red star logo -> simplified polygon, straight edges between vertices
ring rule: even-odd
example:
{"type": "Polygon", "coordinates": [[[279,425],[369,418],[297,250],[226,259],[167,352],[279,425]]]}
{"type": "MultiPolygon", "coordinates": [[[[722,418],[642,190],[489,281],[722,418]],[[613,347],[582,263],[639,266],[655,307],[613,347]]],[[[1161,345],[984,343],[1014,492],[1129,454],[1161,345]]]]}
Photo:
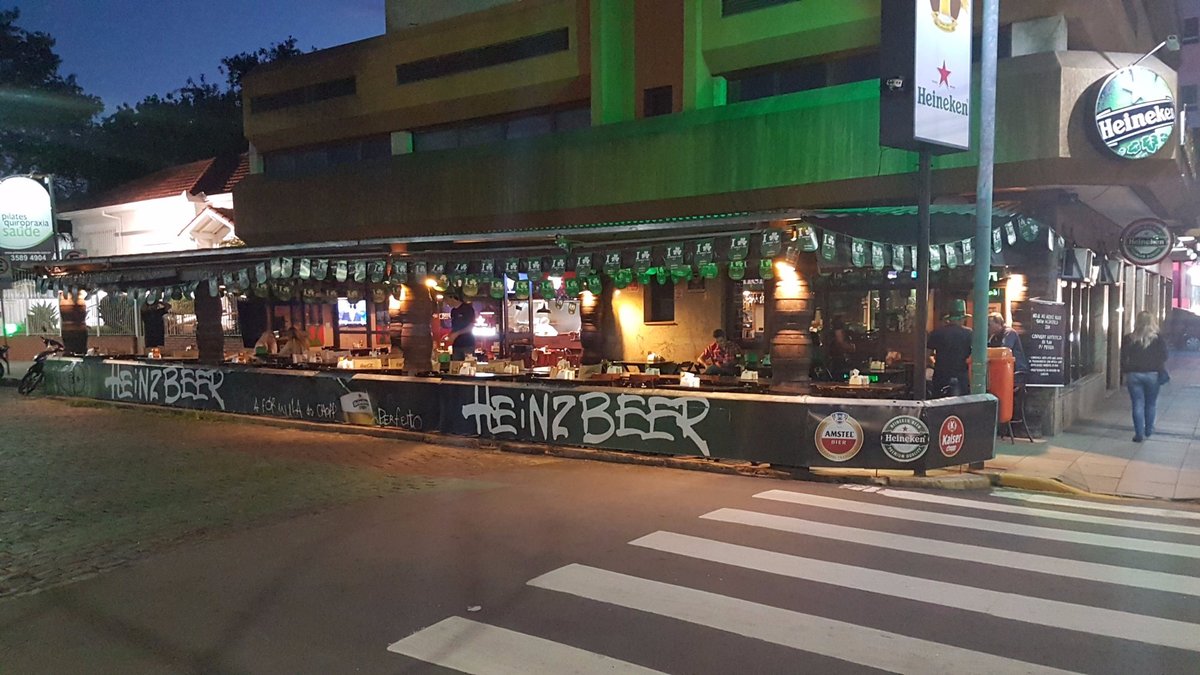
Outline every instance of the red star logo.
{"type": "Polygon", "coordinates": [[[945,84],[943,85],[949,86],[949,77],[952,71],[947,69],[945,61],[944,60],[941,67],[936,70],[939,72],[940,78],[939,85],[945,84]]]}

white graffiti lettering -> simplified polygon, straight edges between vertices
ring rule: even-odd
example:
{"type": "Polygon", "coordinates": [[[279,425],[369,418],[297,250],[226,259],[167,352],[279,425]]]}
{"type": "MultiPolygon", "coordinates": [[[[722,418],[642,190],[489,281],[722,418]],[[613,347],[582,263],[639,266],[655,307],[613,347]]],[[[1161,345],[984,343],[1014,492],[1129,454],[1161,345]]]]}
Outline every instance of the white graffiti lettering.
{"type": "Polygon", "coordinates": [[[380,408],[376,410],[376,421],[379,426],[399,428],[404,430],[415,431],[419,431],[423,429],[423,418],[410,410],[403,411],[398,408],[390,412],[380,408]]]}
{"type": "Polygon", "coordinates": [[[474,400],[462,406],[462,415],[469,421],[473,420],[476,434],[510,434],[545,441],[570,440],[587,445],[600,445],[614,438],[633,437],[641,440],[690,441],[702,455],[710,456],[709,445],[696,429],[710,412],[710,401],[697,397],[640,396],[635,394],[611,395],[601,392],[551,394],[534,392],[520,394],[519,399],[511,395],[493,394],[489,386],[474,386],[474,400]]]}
{"type": "Polygon", "coordinates": [[[182,366],[144,367],[112,364],[110,374],[103,383],[111,399],[130,400],[145,403],[163,403],[167,405],[175,405],[181,402],[204,403],[212,400],[221,410],[225,410],[225,403],[220,393],[225,373],[216,369],[181,367],[182,366]]]}

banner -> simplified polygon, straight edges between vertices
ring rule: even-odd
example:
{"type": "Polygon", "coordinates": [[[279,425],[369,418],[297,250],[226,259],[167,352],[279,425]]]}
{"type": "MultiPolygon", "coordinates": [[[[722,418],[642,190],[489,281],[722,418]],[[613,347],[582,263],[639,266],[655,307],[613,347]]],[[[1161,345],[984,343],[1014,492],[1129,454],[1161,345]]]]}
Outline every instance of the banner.
{"type": "Polygon", "coordinates": [[[1027,382],[1027,386],[1065,386],[1066,382],[1067,319],[1065,303],[1053,302],[1033,299],[1026,304],[1029,315],[1029,329],[1022,344],[1029,360],[1030,370],[1027,382]]]}

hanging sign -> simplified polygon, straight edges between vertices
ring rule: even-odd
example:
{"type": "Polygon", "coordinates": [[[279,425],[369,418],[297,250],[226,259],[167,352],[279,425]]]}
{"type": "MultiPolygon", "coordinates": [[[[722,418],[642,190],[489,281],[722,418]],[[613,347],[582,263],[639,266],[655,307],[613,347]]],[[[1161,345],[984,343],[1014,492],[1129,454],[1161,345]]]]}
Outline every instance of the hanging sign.
{"type": "Polygon", "coordinates": [[[480,276],[486,278],[491,278],[495,276],[495,263],[494,259],[485,259],[480,262],[480,276]]]}
{"type": "Polygon", "coordinates": [[[851,260],[853,265],[857,267],[861,267],[865,265],[865,243],[862,239],[852,238],[851,243],[851,260]]]}
{"type": "Polygon", "coordinates": [[[303,258],[298,261],[296,273],[298,278],[302,280],[308,280],[311,275],[311,261],[307,258],[303,258]]]}
{"type": "Polygon", "coordinates": [[[1017,240],[1017,235],[1014,222],[1010,220],[1004,224],[1005,240],[1009,246],[1015,245],[1017,240]]]}
{"type": "Polygon", "coordinates": [[[782,232],[777,229],[772,229],[765,231],[762,235],[760,245],[760,255],[765,258],[772,258],[779,254],[782,244],[782,232]]]}
{"type": "Polygon", "coordinates": [[[578,277],[586,277],[591,275],[593,271],[593,256],[590,252],[586,254],[580,254],[576,256],[575,265],[575,271],[578,277]]]}
{"type": "Polygon", "coordinates": [[[892,268],[898,272],[904,270],[906,256],[905,247],[902,245],[892,244],[892,268]]]}
{"type": "Polygon", "coordinates": [[[430,263],[429,264],[429,274],[436,277],[445,274],[445,265],[444,261],[435,261],[430,263]]]}
{"type": "Polygon", "coordinates": [[[391,269],[391,281],[395,284],[403,284],[408,282],[408,263],[401,261],[393,261],[391,269]]]}
{"type": "Polygon", "coordinates": [[[667,265],[672,267],[681,266],[684,261],[684,245],[676,243],[674,244],[668,244],[665,249],[664,261],[667,265]]]}
{"type": "Polygon", "coordinates": [[[875,270],[879,271],[883,270],[885,264],[884,247],[882,243],[872,242],[871,247],[871,254],[872,266],[875,270]]]}
{"type": "Polygon", "coordinates": [[[580,277],[576,276],[565,280],[564,283],[566,294],[571,297],[576,297],[583,291],[580,277]]]}
{"type": "Polygon", "coordinates": [[[611,277],[615,277],[618,271],[621,267],[621,252],[617,251],[612,251],[605,254],[605,258],[603,271],[611,277]]]}
{"type": "Polygon", "coordinates": [[[567,260],[566,256],[555,256],[550,259],[550,265],[549,270],[551,275],[561,277],[565,275],[567,270],[567,260]]]}
{"type": "Polygon", "coordinates": [[[1018,227],[1021,238],[1026,242],[1033,243],[1036,239],[1038,234],[1039,228],[1037,221],[1031,218],[1025,217],[1018,218],[1018,227]]]}
{"type": "Polygon", "coordinates": [[[386,269],[386,261],[382,260],[376,260],[369,263],[369,279],[372,284],[378,284],[383,281],[386,269]]]}
{"type": "Polygon", "coordinates": [[[952,269],[956,269],[958,265],[958,259],[957,248],[955,244],[951,243],[945,245],[945,261],[948,268],[952,269]]]}
{"type": "Polygon", "coordinates": [[[970,239],[966,239],[961,242],[963,255],[962,256],[962,261],[964,265],[972,265],[974,262],[973,243],[970,239]]]}
{"type": "Polygon", "coordinates": [[[325,259],[318,259],[313,261],[311,273],[311,277],[316,280],[325,280],[328,274],[329,266],[329,261],[325,259]]]}
{"type": "Polygon", "coordinates": [[[550,280],[546,279],[539,284],[539,295],[545,299],[552,299],[556,294],[556,290],[553,283],[550,280]]]}
{"type": "Polygon", "coordinates": [[[1051,302],[1034,299],[1029,301],[1030,321],[1026,352],[1029,362],[1028,386],[1066,386],[1067,319],[1065,303],[1051,302]]]}
{"type": "Polygon", "coordinates": [[[532,279],[539,278],[543,275],[543,261],[541,257],[528,258],[526,262],[528,276],[532,279]]]}
{"type": "Polygon", "coordinates": [[[733,261],[744,261],[748,255],[750,238],[749,235],[734,235],[731,239],[729,254],[729,259],[733,261]]]}
{"type": "Polygon", "coordinates": [[[1102,144],[1115,156],[1131,160],[1144,159],[1153,155],[1166,145],[1172,134],[1176,119],[1174,96],[1169,83],[1153,69],[1140,66],[1132,66],[1115,71],[1105,79],[1097,96],[1094,115],[1096,131],[1102,144]]]}
{"type": "Polygon", "coordinates": [[[516,281],[514,286],[515,296],[518,299],[525,300],[530,298],[530,281],[527,279],[516,281]]]}
{"type": "Polygon", "coordinates": [[[939,245],[933,245],[929,247],[930,255],[929,264],[931,271],[938,271],[941,269],[942,261],[942,247],[939,245]]]}
{"type": "Polygon", "coordinates": [[[255,266],[255,281],[260,284],[262,284],[268,281],[268,274],[267,263],[261,262],[255,266]]]}
{"type": "Polygon", "coordinates": [[[506,260],[504,265],[505,273],[510,279],[517,280],[519,276],[519,272],[520,262],[518,258],[510,258],[506,260]]]}
{"type": "Polygon", "coordinates": [[[764,258],[760,260],[759,270],[761,279],[766,280],[773,279],[774,275],[773,270],[773,261],[767,258],[764,258]]]}
{"type": "Polygon", "coordinates": [[[652,265],[652,253],[651,248],[638,248],[635,253],[634,268],[635,272],[639,274],[644,274],[652,265]]]}
{"type": "Polygon", "coordinates": [[[348,277],[348,262],[344,260],[340,260],[336,262],[334,269],[334,277],[337,282],[341,283],[347,281],[348,277]]]}
{"type": "Polygon", "coordinates": [[[737,260],[739,261],[731,261],[729,269],[729,277],[733,280],[740,280],[744,279],[746,271],[746,266],[745,261],[737,260]]]}
{"type": "Polygon", "coordinates": [[[829,262],[835,261],[836,255],[836,236],[831,232],[823,232],[821,254],[823,259],[829,262]]]}
{"type": "Polygon", "coordinates": [[[694,262],[698,265],[714,262],[714,239],[704,239],[696,242],[696,248],[694,256],[694,262]]]}
{"type": "Polygon", "coordinates": [[[1002,234],[1000,228],[994,228],[992,232],[992,248],[994,253],[998,254],[1002,252],[1002,234]]]}
{"type": "Polygon", "coordinates": [[[353,280],[357,283],[364,283],[367,278],[367,265],[365,261],[355,261],[353,269],[353,280]]]}
{"type": "Polygon", "coordinates": [[[0,180],[0,251],[14,252],[8,258],[15,262],[44,262],[50,260],[54,250],[54,221],[50,196],[45,186],[40,182],[28,177],[16,176],[0,180]]]}
{"type": "Polygon", "coordinates": [[[469,273],[469,261],[455,261],[452,266],[452,272],[455,276],[464,277],[469,273]]]}
{"type": "Polygon", "coordinates": [[[1157,265],[1168,257],[1174,244],[1174,236],[1163,221],[1156,219],[1142,219],[1133,222],[1124,228],[1120,237],[1120,249],[1123,256],[1131,263],[1141,266],[1157,265]]]}
{"type": "Polygon", "coordinates": [[[819,247],[816,229],[808,225],[797,228],[797,237],[799,241],[801,251],[806,252],[813,252],[817,251],[819,247]]]}
{"type": "Polygon", "coordinates": [[[600,276],[593,274],[587,277],[586,285],[588,291],[595,295],[600,295],[603,291],[602,282],[600,276]]]}

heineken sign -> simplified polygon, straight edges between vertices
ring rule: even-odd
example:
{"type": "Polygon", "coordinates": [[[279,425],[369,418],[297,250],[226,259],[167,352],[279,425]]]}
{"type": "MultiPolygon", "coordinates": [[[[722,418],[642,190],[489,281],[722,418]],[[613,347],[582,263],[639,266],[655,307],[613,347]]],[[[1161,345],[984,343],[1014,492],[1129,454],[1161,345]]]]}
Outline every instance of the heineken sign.
{"type": "MultiPolygon", "coordinates": [[[[43,252],[53,251],[53,238],[54,230],[50,196],[44,184],[30,178],[18,176],[0,180],[0,251],[43,252]]],[[[44,253],[37,259],[46,259],[49,253],[44,253]]],[[[25,256],[21,259],[32,260],[32,256],[25,256]]]]}
{"type": "Polygon", "coordinates": [[[914,138],[922,142],[963,150],[970,148],[970,112],[972,53],[972,15],[968,3],[957,0],[918,0],[915,4],[916,17],[914,138]]]}
{"type": "Polygon", "coordinates": [[[1149,218],[1135,221],[1126,227],[1122,232],[1120,240],[1120,248],[1123,256],[1133,264],[1141,266],[1157,265],[1168,257],[1174,244],[1174,237],[1164,222],[1157,219],[1149,218]]]}
{"type": "Polygon", "coordinates": [[[1176,119],[1176,112],[1173,94],[1169,84],[1156,72],[1148,68],[1135,66],[1119,70],[1108,77],[1101,86],[1095,105],[1095,123],[1101,142],[1114,154],[1125,159],[1143,159],[1149,157],[1166,145],[1172,134],[1176,119]]]}

